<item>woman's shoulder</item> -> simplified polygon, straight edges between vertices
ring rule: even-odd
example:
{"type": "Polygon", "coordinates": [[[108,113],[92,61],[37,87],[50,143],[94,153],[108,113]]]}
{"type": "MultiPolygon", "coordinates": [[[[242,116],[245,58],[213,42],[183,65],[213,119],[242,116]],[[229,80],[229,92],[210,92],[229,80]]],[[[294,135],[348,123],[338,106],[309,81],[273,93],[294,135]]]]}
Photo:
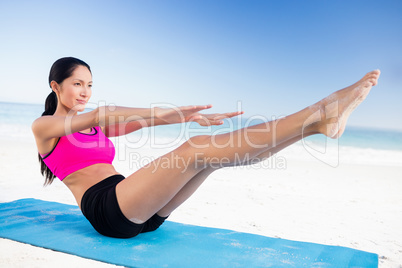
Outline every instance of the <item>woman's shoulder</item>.
{"type": "Polygon", "coordinates": [[[47,140],[67,135],[94,127],[98,125],[96,121],[96,113],[91,111],[91,112],[84,113],[77,115],[68,116],[60,115],[48,115],[42,116],[38,118],[33,122],[31,127],[34,134],[37,139],[47,140]]]}
{"type": "Polygon", "coordinates": [[[32,122],[31,127],[32,130],[35,135],[39,130],[45,126],[44,124],[50,119],[48,118],[53,116],[51,116],[45,115],[47,116],[43,116],[39,117],[32,122]]]}

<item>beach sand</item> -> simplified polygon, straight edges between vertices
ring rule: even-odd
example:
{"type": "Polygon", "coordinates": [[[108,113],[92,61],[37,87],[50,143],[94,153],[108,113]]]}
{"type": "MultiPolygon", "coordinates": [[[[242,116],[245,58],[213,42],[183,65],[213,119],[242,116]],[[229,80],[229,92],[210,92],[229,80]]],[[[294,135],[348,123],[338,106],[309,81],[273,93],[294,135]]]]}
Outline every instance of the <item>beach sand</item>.
{"type": "MultiPolygon", "coordinates": [[[[334,168],[313,157],[299,145],[285,150],[268,163],[244,167],[222,169],[215,172],[210,177],[190,199],[170,216],[170,221],[227,229],[293,240],[349,247],[379,254],[379,267],[402,267],[402,164],[388,165],[379,161],[352,161],[345,150],[340,150],[339,154],[340,164],[334,168]]],[[[23,198],[34,198],[76,205],[72,195],[64,184],[57,180],[51,186],[43,187],[43,179],[40,174],[34,141],[17,142],[9,138],[1,138],[0,162],[2,167],[2,174],[0,178],[0,202],[7,202],[23,198]]],[[[0,238],[0,267],[110,267],[115,266],[0,238]]],[[[135,171],[128,161],[116,161],[116,168],[125,176],[135,171]]],[[[151,151],[146,147],[136,150],[143,155],[152,156],[160,155],[164,150],[151,151]]]]}

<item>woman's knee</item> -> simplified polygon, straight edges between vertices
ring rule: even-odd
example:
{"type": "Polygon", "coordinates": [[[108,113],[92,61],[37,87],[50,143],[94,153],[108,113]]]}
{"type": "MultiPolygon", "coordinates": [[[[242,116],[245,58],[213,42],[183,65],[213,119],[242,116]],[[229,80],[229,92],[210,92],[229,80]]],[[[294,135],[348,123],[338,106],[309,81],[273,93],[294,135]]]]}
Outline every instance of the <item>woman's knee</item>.
{"type": "Polygon", "coordinates": [[[223,145],[216,144],[216,136],[206,135],[199,135],[190,138],[179,148],[180,154],[186,158],[188,162],[195,165],[198,169],[204,169],[209,167],[214,170],[229,166],[231,166],[237,157],[232,155],[226,155],[225,150],[225,146],[223,145]]]}
{"type": "Polygon", "coordinates": [[[188,151],[191,155],[195,165],[204,169],[209,168],[212,170],[216,170],[225,167],[230,166],[233,160],[231,155],[226,155],[225,150],[222,150],[223,146],[218,146],[215,141],[215,136],[207,135],[200,135],[192,137],[186,142],[187,146],[192,149],[188,151]]]}
{"type": "Polygon", "coordinates": [[[209,155],[208,154],[208,150],[211,146],[211,136],[207,135],[198,135],[200,136],[195,136],[190,138],[183,144],[178,149],[177,153],[184,157],[187,160],[188,164],[193,164],[197,166],[197,167],[201,167],[204,165],[202,165],[205,160],[205,156],[209,155]]]}
{"type": "Polygon", "coordinates": [[[209,135],[197,135],[199,136],[194,136],[190,138],[186,141],[187,144],[197,151],[210,147],[211,143],[211,136],[209,135]]]}

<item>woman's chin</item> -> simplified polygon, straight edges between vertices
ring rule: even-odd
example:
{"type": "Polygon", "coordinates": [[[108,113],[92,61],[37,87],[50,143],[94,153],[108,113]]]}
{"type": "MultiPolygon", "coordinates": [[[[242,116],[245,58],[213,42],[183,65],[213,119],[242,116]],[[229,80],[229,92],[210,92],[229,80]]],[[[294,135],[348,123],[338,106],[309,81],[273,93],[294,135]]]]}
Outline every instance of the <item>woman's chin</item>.
{"type": "Polygon", "coordinates": [[[85,110],[86,106],[85,104],[78,104],[76,105],[70,109],[76,112],[83,112],[85,110]]]}
{"type": "Polygon", "coordinates": [[[85,109],[85,105],[81,105],[83,106],[81,109],[81,106],[78,110],[77,108],[77,112],[83,112],[85,109]]]}

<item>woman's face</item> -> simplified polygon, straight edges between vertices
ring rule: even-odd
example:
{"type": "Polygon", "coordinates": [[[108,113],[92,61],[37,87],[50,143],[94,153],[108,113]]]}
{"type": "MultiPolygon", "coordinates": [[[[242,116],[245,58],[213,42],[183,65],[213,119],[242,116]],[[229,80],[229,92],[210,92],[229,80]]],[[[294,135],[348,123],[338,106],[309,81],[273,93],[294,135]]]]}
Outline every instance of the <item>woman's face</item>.
{"type": "Polygon", "coordinates": [[[59,86],[59,92],[58,97],[60,103],[70,110],[77,111],[83,111],[92,94],[92,76],[90,72],[87,67],[79,65],[73,72],[71,76],[63,81],[59,86]]]}

